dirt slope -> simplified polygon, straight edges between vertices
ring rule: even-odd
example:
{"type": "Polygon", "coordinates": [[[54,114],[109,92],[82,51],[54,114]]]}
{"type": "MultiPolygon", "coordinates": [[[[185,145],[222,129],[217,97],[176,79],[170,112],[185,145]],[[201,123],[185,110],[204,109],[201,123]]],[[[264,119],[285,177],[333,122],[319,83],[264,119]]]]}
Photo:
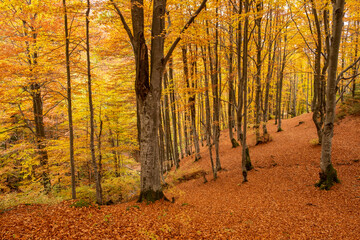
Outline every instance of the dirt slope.
{"type": "MultiPolygon", "coordinates": [[[[276,133],[273,121],[268,124],[270,134],[273,139],[270,143],[254,146],[254,137],[250,136],[249,144],[252,161],[255,169],[248,173],[249,182],[242,185],[240,147],[232,150],[227,131],[223,132],[221,138],[221,163],[226,170],[219,173],[219,179],[212,181],[211,174],[207,175],[208,183],[204,184],[202,178],[192,180],[176,185],[165,192],[168,197],[175,197],[175,203],[159,202],[152,204],[138,204],[134,202],[98,208],[70,208],[68,202],[53,206],[20,206],[13,210],[0,215],[0,239],[7,239],[360,239],[360,117],[347,117],[335,126],[333,146],[333,162],[341,181],[329,191],[321,191],[315,188],[314,184],[318,179],[320,152],[321,148],[311,144],[311,140],[316,139],[315,128],[310,113],[295,118],[283,121],[283,132],[276,133]],[[300,121],[305,122],[296,127],[300,121]]],[[[202,147],[202,159],[195,164],[191,157],[181,161],[181,171],[186,172],[190,169],[203,169],[210,172],[210,165],[207,149],[202,147]]]]}

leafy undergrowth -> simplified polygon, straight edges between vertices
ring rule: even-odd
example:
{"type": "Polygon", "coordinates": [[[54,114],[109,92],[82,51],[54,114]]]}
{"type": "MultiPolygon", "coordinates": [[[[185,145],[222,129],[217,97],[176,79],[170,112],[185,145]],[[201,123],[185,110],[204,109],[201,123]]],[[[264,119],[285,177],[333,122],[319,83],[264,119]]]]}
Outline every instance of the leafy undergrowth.
{"type": "MultiPolygon", "coordinates": [[[[168,199],[174,197],[175,203],[161,201],[151,204],[131,202],[109,206],[98,207],[94,205],[75,207],[73,200],[51,205],[20,205],[0,215],[0,239],[7,239],[359,239],[360,232],[360,116],[347,116],[335,126],[333,145],[333,164],[342,183],[336,185],[329,191],[321,191],[313,186],[318,180],[320,152],[321,148],[312,146],[311,140],[316,138],[316,132],[310,113],[295,118],[282,121],[284,131],[277,133],[273,122],[268,123],[268,129],[273,141],[256,146],[254,136],[249,137],[250,154],[255,169],[248,173],[248,183],[242,183],[241,166],[241,147],[233,148],[226,130],[222,134],[220,152],[222,167],[227,170],[219,172],[217,181],[211,180],[211,174],[207,175],[208,182],[204,184],[202,178],[190,179],[181,183],[173,184],[164,192],[168,199]],[[305,122],[298,126],[299,121],[305,122]]],[[[212,171],[206,147],[202,147],[202,159],[194,163],[192,156],[181,161],[181,170],[168,176],[167,181],[198,170],[212,171]]]]}

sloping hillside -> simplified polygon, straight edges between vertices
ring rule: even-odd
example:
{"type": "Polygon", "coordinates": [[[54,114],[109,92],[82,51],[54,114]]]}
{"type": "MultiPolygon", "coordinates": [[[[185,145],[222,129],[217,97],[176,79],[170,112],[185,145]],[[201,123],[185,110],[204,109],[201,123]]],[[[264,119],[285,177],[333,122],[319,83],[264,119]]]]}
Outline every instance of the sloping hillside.
{"type": "MultiPolygon", "coordinates": [[[[213,182],[211,173],[206,176],[208,182],[204,184],[202,178],[194,179],[176,184],[170,184],[170,188],[166,191],[166,195],[170,200],[173,196],[176,203],[162,202],[151,204],[133,202],[110,206],[83,208],[70,208],[68,202],[53,206],[19,206],[0,215],[0,239],[180,239],[359,239],[360,232],[360,117],[347,117],[336,124],[333,145],[333,162],[341,182],[328,191],[321,191],[313,186],[318,179],[319,165],[321,147],[313,144],[316,137],[316,132],[309,113],[295,118],[283,121],[283,132],[276,133],[274,123],[270,121],[268,128],[273,141],[254,147],[254,136],[249,136],[250,155],[255,169],[248,173],[248,183],[242,183],[240,148],[233,149],[229,140],[227,131],[222,132],[220,150],[222,166],[226,169],[220,172],[217,180],[213,182]]],[[[181,161],[181,170],[175,173],[170,173],[166,180],[171,183],[177,176],[197,170],[204,170],[210,173],[210,165],[207,148],[202,147],[202,159],[194,164],[192,156],[181,161]]]]}

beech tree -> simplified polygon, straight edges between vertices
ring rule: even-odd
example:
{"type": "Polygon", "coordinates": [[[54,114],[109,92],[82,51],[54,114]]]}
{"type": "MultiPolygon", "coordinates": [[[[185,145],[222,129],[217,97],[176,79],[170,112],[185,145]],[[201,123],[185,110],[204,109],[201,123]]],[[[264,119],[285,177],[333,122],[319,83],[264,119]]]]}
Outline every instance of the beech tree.
{"type": "MultiPolygon", "coordinates": [[[[162,86],[162,78],[165,67],[178,43],[181,41],[181,34],[174,42],[165,56],[164,53],[164,40],[166,0],[153,0],[153,8],[151,32],[151,57],[149,60],[147,44],[145,40],[144,27],[144,15],[143,0],[131,0],[132,6],[131,11],[133,31],[131,31],[115,1],[111,0],[112,3],[123,24],[133,48],[135,57],[136,69],[135,90],[136,90],[139,127],[140,163],[141,163],[141,190],[139,200],[155,201],[164,197],[161,185],[160,167],[159,158],[159,142],[153,139],[158,139],[160,102],[162,86]]],[[[191,24],[205,6],[207,0],[203,0],[200,6],[188,21],[179,34],[183,33],[191,24]]]]}
{"type": "Polygon", "coordinates": [[[327,85],[326,94],[327,99],[326,106],[326,115],[324,127],[324,131],[322,137],[322,143],[320,167],[320,181],[315,185],[323,189],[329,190],[333,184],[340,182],[337,176],[337,172],[334,168],[331,162],[331,156],[332,142],[334,127],[335,111],[336,103],[337,81],[337,70],[339,53],[342,31],[345,0],[332,0],[333,16],[331,43],[329,59],[329,64],[327,85]]]}

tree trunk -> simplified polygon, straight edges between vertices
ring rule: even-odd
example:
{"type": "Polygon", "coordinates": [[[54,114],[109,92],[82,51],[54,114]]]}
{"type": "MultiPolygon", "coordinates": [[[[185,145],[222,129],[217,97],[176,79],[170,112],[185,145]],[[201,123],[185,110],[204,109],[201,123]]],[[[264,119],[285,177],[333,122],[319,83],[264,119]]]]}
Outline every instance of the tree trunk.
{"type": "MultiPolygon", "coordinates": [[[[261,23],[262,18],[261,16],[257,16],[255,20],[255,24],[257,27],[257,32],[256,53],[256,70],[257,68],[256,75],[256,89],[255,104],[256,108],[255,125],[256,145],[260,143],[261,142],[260,131],[261,109],[261,100],[262,96],[261,91],[261,71],[262,63],[261,54],[262,50],[261,23]]],[[[258,1],[256,5],[257,13],[258,14],[260,14],[262,10],[262,2],[258,1]]]]}
{"type": "MultiPolygon", "coordinates": [[[[176,124],[177,120],[176,115],[175,94],[175,84],[174,80],[173,71],[172,58],[170,58],[169,61],[169,76],[171,88],[170,93],[170,103],[172,115],[172,120],[174,149],[174,162],[177,169],[179,166],[180,159],[179,158],[179,153],[177,137],[177,129],[176,124]]],[[[180,132],[180,127],[179,130],[180,132]]]]}
{"type": "Polygon", "coordinates": [[[76,186],[75,173],[74,152],[74,136],[73,129],[72,108],[72,101],[71,97],[72,97],[71,91],[70,58],[70,54],[69,50],[70,42],[68,30],[68,24],[67,11],[66,0],[63,0],[64,16],[65,38],[65,51],[66,59],[67,81],[67,89],[68,111],[69,127],[70,151],[70,155],[71,177],[71,183],[72,195],[72,199],[76,199],[76,186]]]}
{"type": "Polygon", "coordinates": [[[286,51],[287,37],[285,34],[284,39],[284,44],[282,57],[281,61],[281,65],[279,75],[278,97],[278,101],[277,105],[278,107],[277,111],[278,115],[278,127],[277,132],[283,131],[281,127],[281,111],[282,95],[282,91],[283,83],[284,73],[286,62],[286,55],[287,57],[286,51]]]}
{"type": "Polygon", "coordinates": [[[334,125],[335,114],[336,100],[336,90],[337,70],[339,51],[341,39],[341,32],[343,24],[344,7],[345,1],[343,0],[333,0],[333,25],[332,38],[329,60],[328,78],[326,95],[327,99],[326,110],[326,114],[324,130],[322,138],[322,146],[320,166],[320,180],[316,185],[322,189],[330,189],[333,184],[339,182],[336,171],[333,167],[331,161],[331,155],[332,141],[334,125]]]}
{"type": "Polygon", "coordinates": [[[91,154],[93,169],[95,177],[96,189],[96,200],[97,204],[103,204],[102,193],[101,183],[100,179],[100,175],[98,170],[98,166],[96,162],[95,149],[95,134],[94,113],[92,95],[92,84],[91,73],[90,50],[90,45],[89,26],[90,4],[90,0],[87,0],[86,23],[86,46],[87,46],[86,50],[87,54],[87,66],[88,88],[89,107],[90,113],[90,146],[91,154]]]}
{"type": "MultiPolygon", "coordinates": [[[[264,101],[263,120],[263,137],[264,141],[269,138],[268,133],[266,123],[267,125],[269,114],[269,98],[270,86],[273,72],[275,59],[276,44],[275,42],[274,47],[272,50],[273,43],[274,42],[269,39],[268,52],[269,50],[268,57],[268,66],[266,78],[266,82],[265,97],[264,101]]],[[[270,37],[272,33],[272,10],[270,10],[270,37]]]]}
{"type": "MultiPolygon", "coordinates": [[[[242,141],[242,132],[241,128],[242,124],[242,117],[243,97],[243,88],[241,70],[241,57],[242,37],[242,24],[241,20],[238,20],[237,37],[237,63],[238,83],[238,94],[237,99],[238,97],[237,112],[237,139],[238,141],[242,141]]],[[[239,10],[238,14],[242,14],[242,0],[240,0],[239,3],[239,10]]]]}
{"type": "MultiPolygon", "coordinates": [[[[175,48],[182,38],[178,37],[170,48],[168,53],[164,58],[164,41],[165,21],[166,0],[153,0],[153,7],[151,41],[151,64],[149,65],[149,59],[147,47],[144,35],[144,11],[143,0],[132,0],[132,6],[131,10],[133,29],[133,34],[125,21],[125,20],[120,10],[115,3],[111,0],[121,20],[133,46],[136,64],[136,74],[135,87],[137,99],[138,116],[140,131],[140,151],[141,173],[141,189],[138,201],[155,201],[165,197],[161,187],[161,177],[159,157],[159,144],[158,140],[159,120],[159,111],[162,86],[162,77],[166,64],[175,48]],[[151,72],[149,75],[149,67],[151,72]]],[[[181,32],[182,33],[188,28],[195,18],[205,6],[207,0],[204,0],[196,12],[192,16],[184,27],[181,32]]]]}
{"type": "MultiPolygon", "coordinates": [[[[210,67],[212,74],[211,80],[212,80],[213,103],[213,109],[214,107],[213,114],[213,140],[215,145],[216,159],[216,167],[217,171],[221,170],[221,166],[219,152],[219,148],[220,126],[220,110],[219,87],[219,79],[218,75],[219,67],[219,56],[218,52],[219,38],[219,29],[218,31],[219,25],[218,12],[219,10],[217,6],[216,9],[216,13],[215,36],[215,42],[214,46],[215,60],[215,71],[213,71],[212,67],[210,67]]],[[[211,52],[209,50],[209,57],[211,56],[211,52]]],[[[211,63],[211,58],[210,61],[211,63]]]]}
{"type": "Polygon", "coordinates": [[[233,135],[233,129],[235,126],[235,117],[234,112],[235,96],[234,83],[233,62],[233,54],[234,56],[233,47],[233,31],[232,22],[230,22],[229,27],[229,58],[228,62],[229,68],[229,75],[228,80],[229,78],[228,85],[229,83],[228,100],[229,100],[228,105],[228,121],[229,137],[232,144],[232,147],[235,148],[239,146],[238,142],[236,140],[233,135]]]}
{"type": "MultiPolygon", "coordinates": [[[[247,139],[247,96],[248,88],[247,90],[248,72],[248,44],[249,40],[248,37],[248,33],[249,17],[246,15],[244,25],[244,32],[243,55],[243,75],[242,80],[244,92],[243,95],[243,103],[244,109],[243,120],[244,118],[243,124],[243,128],[242,151],[242,166],[243,182],[247,182],[247,171],[251,170],[253,168],[251,162],[249,152],[246,141],[247,139]]],[[[244,9],[246,14],[249,12],[249,0],[245,0],[244,9]]]]}
{"type": "MultiPolygon", "coordinates": [[[[211,129],[211,116],[210,109],[209,90],[209,83],[207,66],[206,49],[207,48],[202,49],[202,53],[204,66],[205,82],[205,100],[206,120],[206,140],[209,152],[209,154],[213,175],[214,181],[217,177],[217,171],[213,160],[212,151],[212,145],[211,138],[212,140],[211,129]]],[[[207,30],[208,32],[208,27],[207,30]]]]}

